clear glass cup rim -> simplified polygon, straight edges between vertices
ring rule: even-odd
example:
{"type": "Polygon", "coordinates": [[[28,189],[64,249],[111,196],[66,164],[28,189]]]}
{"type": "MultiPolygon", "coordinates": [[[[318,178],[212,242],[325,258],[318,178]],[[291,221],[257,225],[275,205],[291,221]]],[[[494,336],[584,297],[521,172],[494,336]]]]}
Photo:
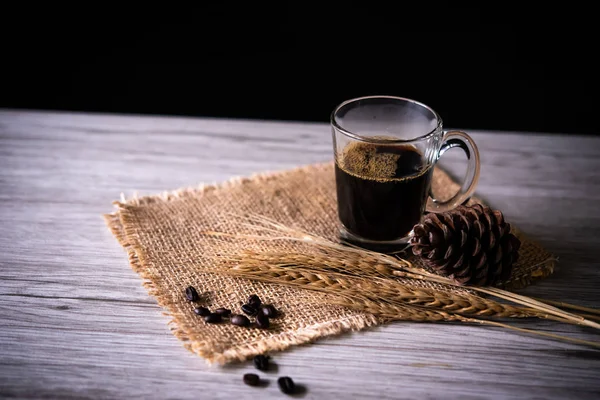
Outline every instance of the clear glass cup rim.
{"type": "Polygon", "coordinates": [[[370,95],[349,99],[341,103],[335,108],[331,114],[330,119],[331,124],[334,128],[350,138],[360,141],[372,143],[386,144],[393,143],[406,143],[429,139],[432,136],[441,131],[443,124],[441,117],[435,110],[423,103],[409,98],[387,95],[370,95]],[[420,136],[414,138],[408,139],[394,138],[396,139],[381,139],[364,136],[341,127],[336,120],[336,116],[340,110],[353,103],[364,100],[374,100],[376,99],[386,99],[406,102],[415,104],[429,111],[436,118],[436,127],[430,131],[420,136]]]}

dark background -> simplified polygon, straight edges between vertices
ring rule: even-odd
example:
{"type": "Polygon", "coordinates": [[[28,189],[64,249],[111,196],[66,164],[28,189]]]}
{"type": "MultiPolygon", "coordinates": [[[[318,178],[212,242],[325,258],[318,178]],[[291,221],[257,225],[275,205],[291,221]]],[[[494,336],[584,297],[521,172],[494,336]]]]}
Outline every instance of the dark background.
{"type": "Polygon", "coordinates": [[[335,7],[279,6],[214,6],[172,14],[157,7],[153,16],[143,15],[140,10],[107,10],[99,7],[40,10],[35,13],[7,12],[2,16],[3,78],[0,107],[38,109],[311,121],[327,122],[332,109],[341,101],[361,95],[384,94],[410,97],[428,104],[441,114],[447,126],[468,129],[516,130],[545,132],[597,134],[596,111],[597,70],[595,60],[598,47],[594,30],[596,23],[591,7],[506,5],[464,6],[430,3],[416,4],[399,2],[389,6],[353,6],[346,3],[335,7]]]}

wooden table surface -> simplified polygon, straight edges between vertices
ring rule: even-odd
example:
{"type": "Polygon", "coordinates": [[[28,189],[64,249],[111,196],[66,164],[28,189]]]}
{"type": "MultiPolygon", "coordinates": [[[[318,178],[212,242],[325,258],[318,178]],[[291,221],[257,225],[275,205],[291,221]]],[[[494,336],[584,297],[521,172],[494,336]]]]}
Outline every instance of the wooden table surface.
{"type": "MultiPolygon", "coordinates": [[[[254,371],[250,364],[222,368],[208,365],[199,357],[187,351],[170,332],[160,308],[141,285],[141,280],[129,267],[125,252],[107,230],[101,215],[112,210],[111,202],[122,194],[150,194],[258,172],[273,171],[332,159],[331,133],[327,125],[257,121],[79,114],[2,110],[0,120],[0,398],[120,399],[285,398],[276,385],[277,376],[287,375],[306,387],[304,398],[460,399],[483,398],[598,398],[600,394],[600,350],[490,327],[449,324],[396,323],[320,341],[273,355],[278,367],[267,388],[250,388],[241,382],[242,373],[254,371]]],[[[477,194],[502,211],[514,223],[561,258],[556,274],[521,293],[600,308],[600,211],[600,138],[560,135],[469,131],[479,145],[483,168],[477,194]]],[[[598,331],[546,321],[522,321],[518,325],[590,340],[600,340],[598,331]]],[[[463,161],[458,155],[443,165],[458,172],[463,161]]]]}

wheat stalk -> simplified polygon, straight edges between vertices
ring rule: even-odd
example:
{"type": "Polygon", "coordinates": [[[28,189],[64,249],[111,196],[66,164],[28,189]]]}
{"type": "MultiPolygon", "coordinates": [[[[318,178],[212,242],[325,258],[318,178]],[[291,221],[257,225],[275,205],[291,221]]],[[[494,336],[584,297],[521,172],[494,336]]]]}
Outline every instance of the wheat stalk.
{"type": "Polygon", "coordinates": [[[229,256],[232,262],[237,260],[246,262],[253,258],[256,262],[264,262],[274,266],[281,266],[281,267],[306,265],[316,269],[320,269],[328,272],[333,271],[352,275],[380,277],[385,278],[393,277],[421,279],[421,274],[417,274],[396,269],[389,264],[375,257],[352,252],[348,254],[344,254],[339,251],[324,250],[317,247],[317,252],[308,254],[304,253],[276,251],[258,252],[247,250],[239,254],[229,256]]]}
{"type": "MultiPolygon", "coordinates": [[[[369,273],[380,276],[408,277],[425,281],[460,287],[454,280],[431,273],[421,268],[416,268],[409,262],[401,258],[379,253],[354,246],[346,246],[309,233],[300,229],[286,226],[266,217],[258,215],[251,215],[244,217],[250,222],[244,225],[257,232],[265,234],[269,233],[276,236],[233,234],[214,232],[204,232],[214,236],[225,236],[261,240],[285,240],[298,241],[313,245],[314,249],[338,263],[341,271],[354,275],[363,276],[369,273]],[[363,264],[350,262],[340,262],[340,260],[352,260],[363,260],[363,264]]],[[[469,289],[487,294],[535,309],[540,313],[548,317],[552,316],[579,325],[583,325],[600,329],[600,324],[588,320],[581,316],[562,310],[540,301],[497,288],[486,288],[475,286],[469,286],[469,289]]]]}
{"type": "Polygon", "coordinates": [[[371,314],[383,319],[392,321],[397,320],[418,322],[441,321],[471,323],[482,325],[494,326],[529,334],[547,337],[564,341],[600,348],[600,343],[598,342],[577,339],[555,334],[522,328],[515,327],[510,325],[498,322],[463,316],[439,310],[428,310],[417,306],[405,305],[392,305],[379,302],[375,302],[368,299],[352,298],[344,296],[340,296],[329,300],[328,304],[335,304],[344,307],[371,314]]]}
{"type": "Polygon", "coordinates": [[[301,242],[311,245],[316,249],[329,255],[333,258],[343,259],[354,256],[372,261],[377,261],[381,264],[393,267],[392,269],[379,271],[380,274],[400,274],[405,273],[414,274],[415,277],[426,281],[456,285],[454,280],[432,273],[424,269],[415,267],[407,260],[358,247],[351,244],[340,244],[310,233],[298,228],[289,227],[264,216],[251,214],[244,216],[237,216],[237,218],[244,219],[250,222],[241,224],[251,230],[262,234],[230,234],[222,232],[204,231],[204,234],[220,237],[232,237],[240,239],[246,239],[264,241],[270,241],[283,240],[301,242]],[[264,234],[271,234],[271,237],[264,234]]]}
{"type": "Polygon", "coordinates": [[[533,299],[547,304],[556,306],[586,312],[584,313],[595,314],[595,318],[600,318],[600,310],[567,303],[563,302],[555,301],[539,298],[531,297],[533,299]]]}
{"type": "Polygon", "coordinates": [[[473,289],[483,293],[491,294],[497,297],[530,307],[549,314],[558,317],[570,320],[573,324],[591,327],[596,329],[600,329],[600,324],[586,319],[581,316],[561,310],[548,304],[542,302],[529,297],[510,292],[500,289],[492,287],[487,288],[479,287],[473,287],[473,289]]]}
{"type": "MultiPolygon", "coordinates": [[[[228,257],[231,264],[246,265],[251,269],[256,269],[261,266],[269,266],[283,268],[293,267],[298,268],[306,267],[317,272],[329,273],[333,271],[347,274],[357,277],[368,277],[372,280],[382,277],[397,278],[401,277],[421,281],[419,277],[399,271],[370,256],[365,257],[352,253],[349,257],[341,258],[338,254],[332,255],[325,252],[314,254],[275,252],[268,252],[258,253],[250,251],[228,257]]],[[[455,295],[454,300],[462,300],[466,313],[474,313],[464,302],[467,299],[478,299],[474,304],[481,306],[475,310],[477,315],[518,316],[534,316],[598,328],[599,324],[589,320],[580,315],[572,314],[530,298],[495,288],[488,288],[468,287],[474,292],[483,292],[510,301],[527,306],[525,309],[511,309],[505,305],[473,294],[461,296],[455,295]],[[510,315],[517,310],[522,314],[510,315]],[[504,307],[504,311],[498,309],[499,305],[504,307]],[[485,308],[486,304],[490,308],[485,308]]],[[[442,294],[449,296],[448,288],[441,287],[437,290],[430,290],[429,293],[433,298],[432,304],[443,299],[442,294]]],[[[378,284],[376,288],[380,293],[380,298],[386,299],[386,295],[399,295],[387,286],[387,280],[382,284],[378,284]]],[[[457,305],[446,303],[446,309],[451,311],[457,305]]],[[[463,286],[459,289],[467,291],[463,286]]]]}
{"type": "Polygon", "coordinates": [[[466,315],[502,318],[512,317],[519,318],[545,316],[535,310],[500,303],[474,295],[441,291],[433,289],[410,286],[398,281],[380,278],[363,278],[350,276],[332,272],[326,273],[305,267],[289,268],[269,265],[264,259],[257,260],[250,258],[243,260],[237,260],[232,264],[228,261],[214,267],[217,272],[264,282],[281,284],[338,295],[350,296],[356,298],[365,298],[385,303],[418,305],[430,309],[436,309],[466,315]]]}

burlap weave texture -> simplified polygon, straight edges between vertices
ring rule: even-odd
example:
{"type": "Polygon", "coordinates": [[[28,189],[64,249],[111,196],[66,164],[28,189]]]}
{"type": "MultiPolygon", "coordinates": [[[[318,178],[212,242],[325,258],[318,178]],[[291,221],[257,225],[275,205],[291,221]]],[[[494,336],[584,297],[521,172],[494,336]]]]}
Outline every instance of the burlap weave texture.
{"type": "MultiPolygon", "coordinates": [[[[379,322],[374,316],[331,305],[324,305],[325,295],[317,292],[219,275],[212,270],[219,254],[247,249],[261,249],[298,251],[302,244],[286,242],[250,242],[242,240],[225,240],[205,235],[205,230],[229,233],[252,232],[238,216],[247,213],[264,215],[286,225],[295,226],[332,240],[337,240],[338,224],[333,163],[306,166],[277,173],[258,175],[194,189],[184,189],[165,194],[131,199],[124,202],[116,202],[117,210],[105,216],[108,226],[128,253],[130,265],[144,279],[144,286],[171,318],[173,332],[187,348],[212,363],[227,363],[270,351],[282,350],[292,345],[306,343],[321,337],[364,328],[379,322]],[[205,305],[211,308],[224,307],[239,313],[240,307],[251,294],[257,294],[267,303],[274,303],[283,315],[274,321],[270,330],[242,328],[228,324],[205,324],[193,311],[193,306],[185,299],[184,290],[190,284],[205,297],[205,305]]],[[[522,287],[535,278],[543,277],[551,273],[554,265],[551,255],[539,245],[517,233],[523,242],[520,259],[507,288],[522,287]]],[[[450,193],[459,188],[444,171],[436,170],[434,176],[434,190],[437,194],[450,193]]]]}

